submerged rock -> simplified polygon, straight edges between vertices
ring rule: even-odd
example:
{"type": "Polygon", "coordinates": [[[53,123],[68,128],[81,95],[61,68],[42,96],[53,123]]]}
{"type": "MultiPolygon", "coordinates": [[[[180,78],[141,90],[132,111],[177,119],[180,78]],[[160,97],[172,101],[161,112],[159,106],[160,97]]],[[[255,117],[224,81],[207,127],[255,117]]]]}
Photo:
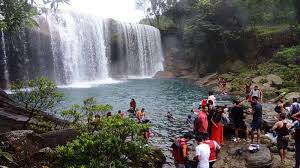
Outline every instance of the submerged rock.
{"type": "Polygon", "coordinates": [[[155,78],[160,79],[164,79],[175,78],[175,74],[171,72],[167,71],[160,71],[156,73],[154,77],[155,78]]]}

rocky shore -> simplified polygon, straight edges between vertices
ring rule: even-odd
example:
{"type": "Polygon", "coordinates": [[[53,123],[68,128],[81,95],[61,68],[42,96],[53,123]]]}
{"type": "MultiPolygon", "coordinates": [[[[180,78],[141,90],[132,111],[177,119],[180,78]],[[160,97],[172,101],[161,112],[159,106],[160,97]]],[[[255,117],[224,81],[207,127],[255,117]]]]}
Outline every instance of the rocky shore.
{"type": "MultiPolygon", "coordinates": [[[[251,143],[241,142],[237,143],[232,141],[231,138],[234,134],[233,130],[230,126],[226,128],[227,132],[225,136],[227,136],[227,140],[225,144],[222,149],[218,159],[215,165],[216,168],[257,168],[268,167],[277,168],[290,167],[294,166],[294,140],[290,137],[287,159],[285,163],[280,163],[280,158],[276,144],[271,142],[267,137],[263,136],[262,139],[261,149],[260,152],[253,154],[253,155],[247,152],[247,148],[251,143]],[[235,152],[237,149],[241,149],[245,152],[241,155],[237,155],[235,152]]],[[[258,85],[257,86],[264,91],[269,92],[274,92],[273,96],[264,98],[263,109],[263,119],[264,121],[262,134],[265,134],[277,121],[278,114],[274,110],[277,100],[283,99],[286,101],[291,102],[293,97],[300,97],[300,93],[296,92],[292,92],[288,93],[284,89],[278,93],[274,93],[282,86],[283,80],[278,76],[271,74],[266,76],[259,76],[252,79],[243,79],[250,81],[252,86],[258,85]],[[264,84],[261,82],[264,81],[264,84]]],[[[217,93],[221,93],[221,90],[219,86],[218,78],[221,77],[227,80],[226,86],[224,91],[228,94],[239,98],[244,100],[244,96],[242,92],[235,91],[232,86],[231,79],[234,78],[234,74],[219,74],[215,73],[199,78],[194,75],[190,74],[185,76],[178,76],[171,72],[161,72],[156,75],[156,78],[179,78],[194,81],[196,85],[210,89],[217,93]]],[[[249,127],[252,120],[252,115],[247,115],[245,120],[249,127]]],[[[237,86],[242,89],[245,86],[237,86]]],[[[192,146],[191,148],[194,148],[194,144],[192,146]]]]}

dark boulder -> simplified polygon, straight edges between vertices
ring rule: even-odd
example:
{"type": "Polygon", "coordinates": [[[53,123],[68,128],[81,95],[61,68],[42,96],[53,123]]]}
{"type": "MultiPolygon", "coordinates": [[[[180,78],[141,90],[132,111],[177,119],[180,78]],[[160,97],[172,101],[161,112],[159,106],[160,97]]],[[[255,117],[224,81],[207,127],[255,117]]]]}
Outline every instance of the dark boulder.
{"type": "Polygon", "coordinates": [[[270,167],[272,166],[272,162],[273,160],[272,155],[269,149],[264,145],[260,145],[260,148],[258,152],[254,153],[249,153],[249,152],[245,155],[246,165],[249,168],[263,168],[270,167]]]}
{"type": "Polygon", "coordinates": [[[77,130],[73,129],[63,129],[65,130],[60,130],[46,133],[38,135],[43,138],[43,146],[53,148],[59,145],[66,145],[66,143],[71,141],[75,139],[78,135],[79,137],[79,132],[77,130]]]}
{"type": "MultiPolygon", "coordinates": [[[[12,100],[8,94],[7,94],[2,90],[0,90],[0,132],[2,133],[11,131],[24,129],[25,122],[28,120],[28,117],[30,113],[29,111],[17,103],[12,100]]],[[[43,112],[42,115],[44,119],[53,122],[57,127],[58,128],[63,128],[68,122],[64,120],[62,120],[50,114],[46,113],[43,112]]],[[[32,123],[36,123],[36,119],[34,117],[30,122],[32,123]]]]}

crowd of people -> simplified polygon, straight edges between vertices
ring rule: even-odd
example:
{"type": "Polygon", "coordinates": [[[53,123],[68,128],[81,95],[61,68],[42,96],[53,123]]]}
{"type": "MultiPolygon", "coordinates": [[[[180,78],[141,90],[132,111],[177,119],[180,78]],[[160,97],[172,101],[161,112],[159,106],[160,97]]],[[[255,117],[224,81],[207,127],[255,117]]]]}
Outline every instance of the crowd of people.
{"type": "MultiPolygon", "coordinates": [[[[189,168],[193,167],[202,168],[212,168],[223,145],[225,144],[223,136],[223,127],[228,124],[233,126],[235,130],[235,135],[234,142],[239,142],[241,141],[248,142],[250,146],[259,148],[261,137],[261,129],[263,125],[263,116],[262,99],[263,95],[261,90],[256,86],[252,89],[247,87],[246,99],[240,101],[236,100],[233,101],[233,105],[229,106],[219,106],[217,103],[216,98],[210,91],[207,98],[200,101],[199,109],[194,109],[191,111],[195,114],[194,125],[194,129],[193,133],[186,133],[183,137],[176,139],[172,146],[172,155],[173,155],[176,168],[189,168]],[[188,156],[189,156],[188,140],[196,139],[197,145],[195,148],[195,155],[194,160],[190,161],[188,156]],[[252,121],[249,126],[245,121],[246,115],[252,115],[252,121]],[[251,106],[249,109],[242,106],[247,101],[251,106]],[[241,139],[240,132],[244,134],[245,139],[241,139]],[[196,162],[196,166],[191,165],[196,162]],[[229,115],[224,114],[229,112],[229,115]]],[[[282,162],[285,162],[290,135],[293,135],[295,142],[296,156],[295,154],[296,161],[295,168],[299,168],[300,164],[300,121],[300,105],[295,97],[292,104],[285,103],[282,99],[273,111],[279,112],[278,120],[270,131],[277,137],[277,144],[282,162]],[[294,122],[288,122],[290,118],[294,122]]],[[[191,116],[189,115],[186,123],[191,123],[191,116]]]]}
{"type": "MultiPolygon", "coordinates": [[[[234,100],[232,105],[228,106],[226,105],[222,106],[218,105],[217,99],[212,92],[209,92],[207,98],[200,101],[198,108],[192,110],[193,115],[189,114],[185,122],[187,124],[193,125],[193,132],[186,133],[181,137],[175,139],[171,147],[176,168],[190,168],[194,167],[201,168],[212,168],[217,159],[217,155],[221,151],[221,147],[225,144],[223,133],[224,126],[229,125],[233,126],[235,134],[233,140],[234,142],[238,142],[242,141],[250,143],[253,145],[260,144],[261,136],[261,130],[263,123],[262,92],[256,85],[251,91],[251,87],[246,89],[246,98],[243,100],[234,100]],[[196,140],[197,145],[194,150],[195,152],[195,156],[193,160],[189,160],[189,150],[188,141],[193,139],[196,140]],[[246,115],[252,115],[252,121],[249,126],[245,121],[246,115]],[[250,103],[251,107],[246,109],[242,104],[246,102],[250,103]],[[196,162],[196,166],[192,164],[196,162]],[[244,136],[241,136],[241,131],[244,136]]],[[[279,115],[278,120],[270,131],[272,133],[276,134],[277,140],[277,144],[282,162],[285,162],[289,140],[292,128],[294,130],[293,135],[295,142],[296,156],[296,161],[295,168],[300,168],[300,121],[300,105],[296,97],[291,104],[280,100],[274,110],[279,115]],[[288,122],[290,118],[293,122],[288,122]]],[[[137,104],[133,98],[129,104],[130,107],[128,111],[129,116],[136,118],[136,122],[143,124],[151,122],[146,119],[145,108],[138,109],[137,104]]],[[[165,117],[171,122],[176,120],[171,112],[167,112],[165,117]]],[[[149,129],[145,131],[144,136],[147,142],[149,142],[150,136],[150,131],[149,129]]],[[[125,113],[119,110],[118,115],[125,118],[125,113]]],[[[107,117],[113,116],[111,112],[108,112],[107,117]]],[[[100,118],[99,114],[95,119],[100,118]]]]}

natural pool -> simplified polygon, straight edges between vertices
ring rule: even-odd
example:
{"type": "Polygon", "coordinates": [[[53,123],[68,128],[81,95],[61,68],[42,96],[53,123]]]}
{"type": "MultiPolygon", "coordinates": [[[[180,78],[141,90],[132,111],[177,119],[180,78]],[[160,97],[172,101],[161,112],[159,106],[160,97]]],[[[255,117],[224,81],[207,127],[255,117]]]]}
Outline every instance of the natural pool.
{"type": "MultiPolygon", "coordinates": [[[[113,106],[113,112],[117,113],[118,110],[127,111],[129,107],[129,102],[132,97],[136,100],[138,108],[146,108],[146,118],[151,120],[151,129],[152,135],[151,140],[152,144],[162,149],[167,157],[167,161],[170,165],[172,161],[169,149],[175,136],[192,129],[192,125],[186,125],[185,121],[188,115],[191,114],[191,109],[198,104],[199,104],[200,100],[207,97],[207,89],[195,85],[190,81],[175,79],[129,79],[118,82],[114,82],[113,84],[103,84],[90,87],[78,88],[61,88],[61,90],[66,96],[65,105],[68,106],[71,104],[81,104],[84,99],[89,97],[93,97],[97,98],[98,102],[104,104],[109,104],[113,106]],[[168,111],[172,112],[175,119],[173,122],[168,121],[165,115],[168,111]]],[[[218,100],[223,99],[217,96],[218,100]]]]}

